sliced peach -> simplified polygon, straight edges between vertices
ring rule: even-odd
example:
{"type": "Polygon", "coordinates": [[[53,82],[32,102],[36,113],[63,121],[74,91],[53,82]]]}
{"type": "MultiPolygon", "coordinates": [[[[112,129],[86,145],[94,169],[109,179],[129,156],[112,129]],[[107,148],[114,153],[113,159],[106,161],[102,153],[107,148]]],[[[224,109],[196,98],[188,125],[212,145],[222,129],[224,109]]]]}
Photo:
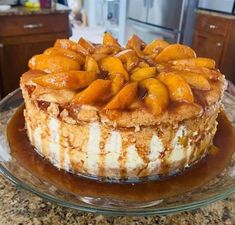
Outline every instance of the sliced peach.
{"type": "Polygon", "coordinates": [[[171,60],[181,59],[196,58],[196,53],[190,47],[180,44],[173,44],[171,45],[170,45],[165,48],[157,55],[155,59],[157,63],[167,62],[171,60]]]}
{"type": "Polygon", "coordinates": [[[142,51],[142,47],[145,47],[145,44],[138,36],[134,35],[128,40],[127,46],[126,47],[134,50],[139,57],[143,57],[144,55],[142,51]]]}
{"type": "Polygon", "coordinates": [[[121,60],[115,57],[113,57],[109,56],[101,60],[99,64],[102,71],[106,71],[110,74],[115,73],[122,74],[125,78],[125,80],[129,80],[129,78],[128,74],[124,68],[122,63],[121,60]]]}
{"type": "Polygon", "coordinates": [[[111,90],[111,94],[114,95],[121,89],[124,84],[125,81],[123,75],[121,74],[112,74],[110,77],[110,78],[112,81],[111,90]]]}
{"type": "Polygon", "coordinates": [[[94,60],[98,62],[99,61],[103,59],[104,58],[108,57],[108,55],[107,54],[99,53],[94,53],[91,55],[94,60]]]}
{"type": "Polygon", "coordinates": [[[43,52],[43,54],[48,55],[60,55],[65,56],[79,62],[80,64],[84,64],[85,60],[84,57],[83,57],[79,54],[71,50],[67,49],[52,47],[47,49],[43,52]]]}
{"type": "Polygon", "coordinates": [[[114,38],[111,33],[107,32],[105,32],[103,38],[103,43],[104,45],[113,46],[119,48],[121,48],[120,44],[118,43],[117,39],[114,38]]]}
{"type": "Polygon", "coordinates": [[[148,63],[143,61],[140,61],[138,65],[139,67],[143,68],[150,67],[148,63]]]}
{"type": "Polygon", "coordinates": [[[150,43],[147,45],[146,46],[143,51],[144,54],[149,55],[150,55],[156,52],[158,53],[158,51],[160,51],[167,47],[169,44],[169,43],[165,41],[160,39],[155,39],[157,40],[154,40],[150,43]]]}
{"type": "Polygon", "coordinates": [[[106,80],[98,79],[94,81],[86,88],[86,89],[76,95],[72,101],[72,104],[78,104],[76,105],[87,104],[93,104],[99,102],[100,102],[104,95],[105,95],[109,92],[111,84],[111,82],[110,80],[106,80]]]}
{"type": "Polygon", "coordinates": [[[158,80],[153,78],[148,78],[150,79],[143,80],[140,84],[143,88],[147,89],[148,94],[147,95],[144,99],[145,103],[151,110],[155,115],[157,115],[163,112],[167,107],[169,103],[169,96],[168,91],[166,87],[162,82],[158,80]]]}
{"type": "Polygon", "coordinates": [[[109,55],[114,53],[115,51],[114,47],[112,46],[102,45],[98,45],[98,47],[97,45],[94,53],[97,54],[104,54],[109,55]]]}
{"type": "Polygon", "coordinates": [[[79,44],[75,42],[68,39],[57,39],[54,45],[54,47],[62,48],[64,49],[68,49],[76,52],[81,54],[83,56],[89,55],[89,52],[83,47],[79,44]]]}
{"type": "Polygon", "coordinates": [[[144,67],[146,68],[141,68],[137,70],[131,74],[131,80],[134,81],[139,81],[149,78],[154,77],[156,74],[156,68],[154,67],[144,67]]]}
{"type": "Polygon", "coordinates": [[[130,57],[127,61],[126,64],[126,68],[128,72],[129,72],[135,68],[138,64],[139,62],[139,58],[136,56],[132,56],[134,57],[130,57]]]}
{"type": "Polygon", "coordinates": [[[168,72],[170,73],[161,73],[157,78],[165,84],[169,90],[170,98],[172,101],[181,102],[193,102],[194,100],[193,94],[191,89],[189,85],[187,83],[181,76],[176,73],[172,72],[168,72]]]}
{"type": "Polygon", "coordinates": [[[115,110],[124,109],[128,108],[131,104],[137,97],[137,90],[138,84],[135,82],[131,83],[130,83],[125,86],[111,99],[105,107],[105,109],[110,110],[115,110]]]}
{"type": "Polygon", "coordinates": [[[183,59],[173,60],[171,63],[174,65],[181,65],[188,66],[205,67],[210,69],[214,69],[215,67],[215,61],[213,59],[207,58],[203,58],[199,57],[197,58],[183,59]]]}
{"type": "Polygon", "coordinates": [[[210,90],[210,84],[206,78],[202,75],[191,72],[184,71],[180,71],[175,73],[179,74],[192,88],[200,90],[210,90]]]}
{"type": "Polygon", "coordinates": [[[121,51],[115,55],[114,56],[118,58],[124,63],[126,63],[128,59],[134,56],[136,56],[136,54],[134,50],[130,49],[124,49],[126,50],[121,51]]]}
{"type": "Polygon", "coordinates": [[[48,87],[48,88],[60,90],[61,89],[79,89],[87,87],[90,83],[96,79],[96,73],[94,72],[80,71],[67,71],[69,72],[55,73],[49,74],[38,77],[33,78],[32,81],[44,87],[48,87]]]}
{"type": "Polygon", "coordinates": [[[85,39],[81,37],[78,42],[79,46],[80,45],[84,48],[91,54],[95,51],[95,47],[92,43],[85,39]]]}
{"type": "Polygon", "coordinates": [[[172,66],[171,69],[183,71],[187,71],[192,72],[194,73],[203,75],[206,79],[215,81],[219,80],[220,76],[221,78],[221,73],[217,70],[207,69],[209,68],[203,67],[197,67],[182,65],[174,65],[176,66],[172,66]]]}
{"type": "Polygon", "coordinates": [[[88,56],[86,57],[85,66],[85,70],[91,72],[89,71],[98,73],[100,72],[99,69],[97,62],[90,56],[88,56]]]}
{"type": "Polygon", "coordinates": [[[72,70],[78,70],[80,69],[80,65],[79,62],[76,61],[64,56],[59,55],[55,55],[51,56],[51,55],[40,54],[32,57],[29,61],[28,65],[31,69],[35,70],[39,70],[43,71],[47,73],[53,73],[64,72],[72,70]]]}

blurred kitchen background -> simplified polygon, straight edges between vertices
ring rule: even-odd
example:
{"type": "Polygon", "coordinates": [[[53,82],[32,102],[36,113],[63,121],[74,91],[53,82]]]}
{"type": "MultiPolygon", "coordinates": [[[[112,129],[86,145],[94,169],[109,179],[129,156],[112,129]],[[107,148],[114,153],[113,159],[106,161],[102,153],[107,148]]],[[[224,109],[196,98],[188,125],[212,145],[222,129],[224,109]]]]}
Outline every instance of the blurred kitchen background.
{"type": "Polygon", "coordinates": [[[124,44],[132,34],[136,34],[145,41],[149,42],[154,39],[159,38],[164,39],[171,43],[177,42],[186,44],[193,47],[198,56],[215,58],[217,66],[226,76],[231,82],[235,82],[235,44],[235,0],[58,0],[58,2],[51,0],[0,0],[0,97],[4,96],[18,87],[19,78],[23,72],[27,70],[27,63],[30,57],[41,52],[46,48],[52,45],[56,38],[68,38],[77,41],[81,36],[97,44],[102,41],[103,32],[108,31],[112,33],[118,39],[121,44],[124,44]]]}

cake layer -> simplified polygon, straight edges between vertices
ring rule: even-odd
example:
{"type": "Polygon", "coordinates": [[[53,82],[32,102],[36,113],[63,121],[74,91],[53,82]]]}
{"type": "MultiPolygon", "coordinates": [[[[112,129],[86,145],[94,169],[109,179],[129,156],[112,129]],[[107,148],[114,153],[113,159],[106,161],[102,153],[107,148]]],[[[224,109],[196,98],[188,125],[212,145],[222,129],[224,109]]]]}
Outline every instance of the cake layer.
{"type": "Polygon", "coordinates": [[[57,167],[75,173],[80,173],[89,174],[93,176],[102,176],[116,178],[124,178],[141,177],[153,175],[166,174],[183,169],[202,157],[206,152],[211,143],[216,130],[216,120],[219,110],[220,105],[216,104],[203,112],[200,117],[191,118],[173,124],[164,122],[151,126],[139,126],[138,129],[134,128],[125,128],[109,126],[107,123],[97,120],[83,124],[74,124],[68,123],[54,116],[41,108],[33,101],[28,97],[28,92],[24,90],[23,92],[26,106],[25,115],[27,129],[29,138],[38,153],[45,157],[57,167]]]}

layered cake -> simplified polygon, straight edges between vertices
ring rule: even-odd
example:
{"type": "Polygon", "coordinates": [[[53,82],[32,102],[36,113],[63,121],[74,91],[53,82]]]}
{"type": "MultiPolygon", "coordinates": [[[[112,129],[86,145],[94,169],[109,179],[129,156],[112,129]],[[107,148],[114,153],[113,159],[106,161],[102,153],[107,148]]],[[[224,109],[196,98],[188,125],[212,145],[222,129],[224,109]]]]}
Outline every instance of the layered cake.
{"type": "Polygon", "coordinates": [[[212,144],[217,125],[216,119],[221,108],[221,100],[226,84],[224,77],[215,67],[215,62],[211,59],[197,57],[195,53],[190,47],[179,44],[170,44],[163,40],[155,40],[147,44],[135,35],[131,37],[125,47],[122,47],[110,33],[104,33],[103,44],[94,44],[82,38],[77,42],[65,39],[60,39],[55,42],[54,46],[45,50],[42,54],[33,56],[29,62],[30,70],[22,75],[20,84],[25,104],[24,114],[28,136],[31,143],[39,154],[47,159],[56,167],[76,174],[122,179],[171,174],[183,170],[201,159],[209,150],[212,144]]]}

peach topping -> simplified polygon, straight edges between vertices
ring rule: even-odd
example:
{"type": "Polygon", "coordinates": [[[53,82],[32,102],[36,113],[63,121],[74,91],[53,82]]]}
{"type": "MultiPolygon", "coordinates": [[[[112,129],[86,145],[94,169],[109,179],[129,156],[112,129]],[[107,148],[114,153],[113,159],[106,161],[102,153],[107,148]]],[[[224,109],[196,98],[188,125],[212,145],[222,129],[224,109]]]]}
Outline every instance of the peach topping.
{"type": "Polygon", "coordinates": [[[37,55],[32,57],[29,62],[29,67],[33,70],[42,71],[42,75],[38,75],[32,78],[32,82],[43,87],[54,90],[63,90],[65,89],[77,91],[74,97],[68,104],[79,106],[83,104],[91,104],[102,103],[105,110],[123,110],[128,109],[136,101],[143,101],[146,106],[153,114],[158,115],[165,111],[170,103],[201,104],[197,97],[204,98],[208,105],[218,101],[221,95],[223,75],[215,68],[215,61],[207,58],[197,58],[195,52],[190,47],[179,44],[170,44],[163,40],[155,40],[148,44],[144,43],[140,38],[135,35],[130,38],[125,48],[121,46],[113,36],[109,33],[104,33],[103,44],[94,44],[82,38],[77,42],[65,39],[56,40],[55,46],[45,50],[43,54],[37,55]],[[140,96],[140,89],[146,90],[146,96],[140,96]]]}

